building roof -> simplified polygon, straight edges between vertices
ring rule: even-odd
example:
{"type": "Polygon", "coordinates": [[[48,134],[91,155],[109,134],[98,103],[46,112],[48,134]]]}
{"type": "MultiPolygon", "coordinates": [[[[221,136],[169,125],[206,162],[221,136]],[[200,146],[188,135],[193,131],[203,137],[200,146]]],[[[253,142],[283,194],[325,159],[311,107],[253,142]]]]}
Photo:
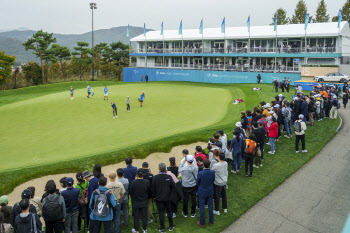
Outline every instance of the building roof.
{"type": "MultiPolygon", "coordinates": [[[[182,35],[178,35],[178,30],[164,30],[164,40],[183,40],[199,40],[206,39],[245,39],[249,38],[249,33],[246,27],[226,27],[226,33],[221,33],[221,27],[216,28],[203,28],[203,35],[199,33],[199,29],[182,29],[182,35]]],[[[327,23],[309,23],[306,32],[308,37],[318,37],[322,36],[327,37],[331,37],[338,36],[338,22],[331,22],[327,23]]],[[[287,25],[278,25],[277,30],[277,37],[289,38],[296,37],[305,37],[304,24],[291,24],[287,25]]],[[[276,33],[274,30],[274,25],[270,26],[250,26],[250,38],[276,38],[276,33]]],[[[160,30],[158,31],[150,31],[146,33],[146,37],[142,34],[131,39],[131,41],[163,41],[163,35],[160,35],[160,30]]],[[[349,36],[349,25],[347,21],[342,21],[340,24],[340,34],[343,35],[349,36]]]]}

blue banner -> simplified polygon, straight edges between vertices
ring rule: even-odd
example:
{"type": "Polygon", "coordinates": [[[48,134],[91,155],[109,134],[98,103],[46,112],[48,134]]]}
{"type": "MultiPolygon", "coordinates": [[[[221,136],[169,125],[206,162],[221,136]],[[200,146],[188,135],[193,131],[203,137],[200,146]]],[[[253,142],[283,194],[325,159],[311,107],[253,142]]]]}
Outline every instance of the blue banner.
{"type": "Polygon", "coordinates": [[[340,9],[339,8],[338,17],[338,28],[340,28],[340,23],[342,20],[342,14],[340,9]]]}
{"type": "Polygon", "coordinates": [[[203,34],[203,20],[202,18],[199,29],[199,34],[203,34]]]}
{"type": "Polygon", "coordinates": [[[276,14],[274,27],[274,31],[278,30],[277,29],[277,25],[278,21],[277,14],[276,14]]]}
{"type": "Polygon", "coordinates": [[[225,33],[225,16],[224,18],[221,25],[221,33],[225,33]]]}
{"type": "Polygon", "coordinates": [[[305,18],[305,29],[306,31],[309,21],[309,17],[307,12],[306,11],[305,18]]]}
{"type": "Polygon", "coordinates": [[[283,80],[286,77],[291,79],[291,83],[301,79],[301,74],[281,73],[269,73],[247,72],[218,71],[198,70],[165,69],[164,69],[142,68],[123,68],[123,82],[140,82],[142,74],[144,76],[148,75],[150,81],[185,81],[194,82],[217,83],[257,83],[257,75],[260,74],[261,76],[261,83],[266,83],[270,84],[276,79],[279,81],[283,80]]]}
{"type": "Polygon", "coordinates": [[[182,20],[181,20],[179,29],[178,34],[181,35],[182,35],[182,20]]]}

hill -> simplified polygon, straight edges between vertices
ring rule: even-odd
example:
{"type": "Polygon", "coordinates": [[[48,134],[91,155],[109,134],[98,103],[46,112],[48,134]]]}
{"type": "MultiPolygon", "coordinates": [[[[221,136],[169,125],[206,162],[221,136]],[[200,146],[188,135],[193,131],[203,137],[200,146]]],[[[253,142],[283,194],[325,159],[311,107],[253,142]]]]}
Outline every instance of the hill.
{"type": "MultiPolygon", "coordinates": [[[[4,50],[7,54],[16,56],[16,63],[18,64],[25,63],[32,60],[35,60],[35,57],[30,50],[26,52],[22,44],[25,41],[37,31],[30,30],[22,31],[16,30],[14,31],[0,32],[0,50],[4,50]]],[[[120,41],[126,44],[130,43],[129,42],[129,38],[126,37],[127,26],[123,26],[119,27],[115,27],[110,29],[102,29],[94,31],[94,37],[95,45],[101,42],[108,43],[116,42],[120,41]]],[[[91,45],[91,32],[80,34],[54,34],[54,36],[57,40],[57,44],[62,46],[66,46],[72,50],[76,46],[76,41],[82,41],[87,42],[91,45]]],[[[143,33],[143,27],[136,27],[130,26],[129,30],[130,34],[130,38],[137,36],[143,33]]],[[[146,30],[150,32],[150,29],[146,30]]]]}

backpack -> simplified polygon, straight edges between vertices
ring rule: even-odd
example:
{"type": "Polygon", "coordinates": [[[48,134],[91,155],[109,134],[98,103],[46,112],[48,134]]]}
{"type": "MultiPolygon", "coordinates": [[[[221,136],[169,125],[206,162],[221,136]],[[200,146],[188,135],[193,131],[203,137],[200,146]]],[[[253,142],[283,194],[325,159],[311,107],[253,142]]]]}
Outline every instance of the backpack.
{"type": "Polygon", "coordinates": [[[285,111],[284,117],[289,120],[291,120],[291,114],[292,116],[291,111],[293,111],[289,108],[286,108],[285,111]]]}
{"type": "MultiPolygon", "coordinates": [[[[110,208],[109,201],[110,196],[111,192],[109,190],[105,191],[101,191],[100,189],[96,189],[94,193],[95,195],[95,193],[98,195],[95,201],[94,202],[94,205],[93,214],[100,217],[104,217],[108,215],[109,213],[110,208]]],[[[93,201],[94,199],[94,194],[93,197],[93,201]]]]}
{"type": "Polygon", "coordinates": [[[49,196],[45,198],[46,200],[46,202],[44,206],[43,204],[42,214],[45,221],[46,222],[54,222],[62,218],[61,207],[59,203],[59,201],[60,195],[55,194],[58,195],[52,200],[51,200],[48,198],[49,196]]]}
{"type": "Polygon", "coordinates": [[[256,144],[255,142],[251,140],[247,140],[245,149],[245,153],[248,154],[255,155],[255,150],[256,152],[255,147],[256,149],[256,144]]]}
{"type": "Polygon", "coordinates": [[[79,184],[78,183],[79,188],[80,186],[82,190],[83,190],[81,198],[79,201],[80,204],[85,204],[85,200],[87,200],[88,196],[88,189],[83,189],[83,187],[79,184]]]}
{"type": "Polygon", "coordinates": [[[296,133],[300,133],[302,131],[301,126],[301,122],[300,121],[296,121],[294,124],[294,128],[296,133]]]}

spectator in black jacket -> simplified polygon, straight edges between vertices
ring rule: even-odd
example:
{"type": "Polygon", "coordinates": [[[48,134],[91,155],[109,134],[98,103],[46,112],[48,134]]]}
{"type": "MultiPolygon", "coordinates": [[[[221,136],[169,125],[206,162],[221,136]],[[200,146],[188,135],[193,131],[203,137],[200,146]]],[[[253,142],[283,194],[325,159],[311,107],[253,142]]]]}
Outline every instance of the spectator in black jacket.
{"type": "MultiPolygon", "coordinates": [[[[153,175],[150,170],[149,168],[149,164],[146,162],[145,161],[142,165],[143,175],[144,173],[143,178],[147,180],[152,184],[153,175]]],[[[152,199],[150,195],[148,202],[147,211],[147,219],[150,224],[152,222],[151,217],[151,211],[152,199]]]]}
{"type": "MultiPolygon", "coordinates": [[[[20,202],[18,202],[13,206],[12,217],[12,221],[15,221],[16,217],[21,213],[22,213],[22,209],[20,207],[20,202]]],[[[24,199],[28,199],[28,202],[31,196],[31,191],[29,189],[25,189],[22,193],[21,198],[24,199]]],[[[30,204],[29,211],[30,213],[34,213],[37,214],[35,206],[32,204],[30,204]]]]}
{"type": "Polygon", "coordinates": [[[316,108],[315,102],[313,97],[310,97],[310,100],[308,104],[309,121],[309,126],[313,126],[314,116],[316,108]]]}
{"type": "Polygon", "coordinates": [[[242,111],[241,114],[241,119],[242,129],[246,129],[248,124],[248,120],[246,116],[244,111],[242,111]]]}
{"type": "Polygon", "coordinates": [[[203,171],[204,167],[203,162],[203,158],[199,156],[196,158],[196,161],[198,165],[198,172],[203,171]]]}
{"type": "Polygon", "coordinates": [[[300,113],[300,102],[298,97],[294,97],[293,107],[292,108],[296,116],[298,116],[300,113]]]}
{"type": "Polygon", "coordinates": [[[139,217],[141,213],[143,225],[143,231],[147,233],[147,205],[151,192],[151,186],[149,180],[145,179],[144,178],[144,169],[140,168],[137,171],[137,178],[131,182],[130,187],[130,191],[129,193],[131,197],[134,220],[134,227],[133,232],[138,232],[139,230],[139,217]]]}
{"type": "Polygon", "coordinates": [[[36,213],[34,213],[30,212],[30,206],[29,199],[23,198],[19,203],[19,208],[21,209],[21,213],[15,218],[14,224],[14,228],[16,233],[22,233],[37,232],[41,232],[42,228],[42,224],[38,217],[36,213]]]}
{"type": "MultiPolygon", "coordinates": [[[[259,145],[261,152],[261,159],[263,162],[264,143],[266,135],[265,133],[265,129],[263,121],[259,121],[258,123],[259,129],[261,132],[263,136],[261,142],[260,140],[259,145]]],[[[262,164],[261,165],[262,167],[262,164]]]]}
{"type": "Polygon", "coordinates": [[[281,137],[281,126],[283,122],[283,116],[282,111],[279,104],[277,104],[273,107],[277,109],[277,113],[278,117],[277,119],[278,127],[278,138],[281,137]]]}
{"type": "Polygon", "coordinates": [[[166,166],[164,163],[160,163],[159,166],[159,174],[154,176],[152,183],[152,195],[155,199],[158,211],[159,216],[160,224],[159,232],[165,232],[165,225],[164,223],[165,217],[164,215],[166,210],[169,223],[169,231],[173,231],[174,229],[173,221],[172,217],[173,217],[171,209],[171,198],[170,200],[171,195],[170,194],[175,191],[175,184],[171,176],[166,174],[166,166]]]}
{"type": "Polygon", "coordinates": [[[171,166],[167,167],[167,171],[169,171],[173,173],[177,178],[179,174],[178,170],[179,168],[180,167],[176,166],[176,161],[175,157],[170,157],[169,159],[170,165],[171,166]]]}
{"type": "MultiPolygon", "coordinates": [[[[256,138],[257,148],[260,148],[261,142],[265,141],[264,140],[264,135],[260,129],[258,128],[258,124],[257,122],[253,122],[252,128],[253,127],[252,135],[255,135],[256,138]]],[[[262,165],[261,156],[258,156],[256,153],[254,159],[254,165],[252,165],[256,168],[262,167],[262,165]]]]}

